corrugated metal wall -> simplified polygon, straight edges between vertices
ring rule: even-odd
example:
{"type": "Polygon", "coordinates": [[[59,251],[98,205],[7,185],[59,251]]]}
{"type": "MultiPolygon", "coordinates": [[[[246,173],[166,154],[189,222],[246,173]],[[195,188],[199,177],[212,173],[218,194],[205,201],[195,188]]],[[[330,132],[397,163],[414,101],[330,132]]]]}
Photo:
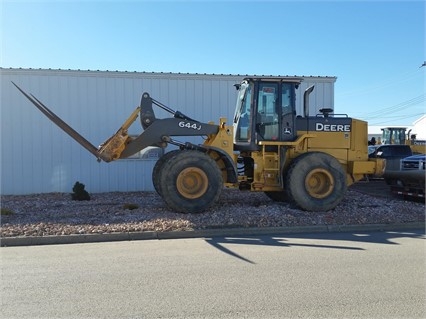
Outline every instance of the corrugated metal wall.
{"type": "MultiPolygon", "coordinates": [[[[108,163],[98,163],[95,158],[45,117],[12,85],[11,81],[35,96],[88,140],[96,146],[114,133],[139,103],[141,94],[146,91],[154,98],[173,109],[181,111],[189,116],[205,122],[212,120],[218,122],[219,117],[225,116],[231,124],[234,111],[236,92],[234,85],[244,77],[237,75],[211,75],[125,72],[16,69],[0,69],[1,133],[1,194],[24,194],[54,192],[71,192],[73,184],[77,181],[84,183],[88,192],[128,191],[153,190],[151,174],[156,159],[129,159],[108,163]]],[[[311,112],[316,113],[320,107],[333,107],[335,77],[308,77],[298,91],[298,114],[303,109],[301,104],[304,89],[311,84],[317,85],[311,97],[311,112]]],[[[141,127],[139,120],[129,130],[129,134],[140,134],[141,127]]],[[[155,109],[157,117],[170,117],[165,111],[155,109]]],[[[194,138],[183,141],[202,142],[194,138]]]]}
{"type": "MultiPolygon", "coordinates": [[[[313,85],[315,86],[314,91],[310,94],[309,99],[310,106],[309,110],[309,114],[312,116],[319,113],[319,109],[324,108],[329,108],[334,109],[334,83],[336,79],[335,77],[304,77],[304,79],[297,91],[296,100],[296,108],[298,116],[303,114],[303,95],[306,89],[313,85]]],[[[335,110],[337,114],[339,110],[335,110]]]]}

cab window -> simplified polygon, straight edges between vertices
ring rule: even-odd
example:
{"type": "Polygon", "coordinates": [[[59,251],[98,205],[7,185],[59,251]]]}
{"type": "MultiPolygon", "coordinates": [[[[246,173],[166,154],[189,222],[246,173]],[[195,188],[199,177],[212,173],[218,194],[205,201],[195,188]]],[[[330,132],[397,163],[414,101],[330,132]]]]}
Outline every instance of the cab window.
{"type": "Polygon", "coordinates": [[[265,140],[277,140],[279,137],[279,125],[277,109],[277,103],[278,83],[271,83],[265,82],[263,83],[259,83],[259,91],[257,99],[256,128],[259,135],[265,140]]]}
{"type": "Polygon", "coordinates": [[[234,120],[237,124],[236,136],[236,140],[241,141],[249,141],[251,132],[250,128],[251,118],[250,110],[251,102],[251,86],[247,85],[242,94],[239,98],[239,103],[242,105],[238,109],[238,114],[236,115],[234,120]]]}

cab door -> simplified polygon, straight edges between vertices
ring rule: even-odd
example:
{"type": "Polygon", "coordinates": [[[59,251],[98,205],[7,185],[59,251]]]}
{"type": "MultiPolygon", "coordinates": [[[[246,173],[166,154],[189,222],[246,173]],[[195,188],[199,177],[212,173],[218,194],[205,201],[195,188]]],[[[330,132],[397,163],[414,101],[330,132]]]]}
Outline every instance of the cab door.
{"type": "Polygon", "coordinates": [[[256,104],[255,130],[257,136],[256,140],[277,141],[289,141],[294,140],[295,136],[294,122],[295,114],[295,88],[294,83],[262,81],[258,83],[257,96],[255,100],[256,104]]]}
{"type": "Polygon", "coordinates": [[[279,140],[279,119],[280,119],[278,106],[279,102],[278,100],[279,94],[279,86],[277,82],[258,82],[256,104],[255,129],[258,141],[269,140],[275,141],[279,140]]]}
{"type": "Polygon", "coordinates": [[[295,83],[286,83],[281,83],[280,91],[281,95],[280,102],[280,112],[281,122],[280,120],[281,127],[280,134],[281,132],[280,139],[283,141],[291,141],[296,138],[295,121],[296,112],[295,107],[295,83]]]}

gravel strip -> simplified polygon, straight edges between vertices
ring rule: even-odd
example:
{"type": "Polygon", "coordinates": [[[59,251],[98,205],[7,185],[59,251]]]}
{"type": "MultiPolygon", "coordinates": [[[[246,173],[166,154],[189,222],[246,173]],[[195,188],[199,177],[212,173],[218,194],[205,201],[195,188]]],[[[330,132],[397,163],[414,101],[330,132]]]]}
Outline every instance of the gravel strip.
{"type": "Polygon", "coordinates": [[[271,227],[294,226],[333,225],[379,224],[418,222],[425,222],[425,203],[406,201],[396,198],[374,197],[349,188],[344,200],[333,210],[322,212],[305,212],[288,203],[278,203],[272,201],[262,193],[243,192],[236,190],[224,190],[218,203],[208,211],[198,214],[184,214],[172,212],[155,192],[119,192],[91,194],[91,201],[71,201],[71,195],[64,193],[53,193],[17,196],[11,195],[1,196],[2,211],[6,209],[10,214],[2,212],[0,233],[0,237],[61,235],[153,231],[161,232],[181,230],[180,231],[233,227],[271,227]]]}

